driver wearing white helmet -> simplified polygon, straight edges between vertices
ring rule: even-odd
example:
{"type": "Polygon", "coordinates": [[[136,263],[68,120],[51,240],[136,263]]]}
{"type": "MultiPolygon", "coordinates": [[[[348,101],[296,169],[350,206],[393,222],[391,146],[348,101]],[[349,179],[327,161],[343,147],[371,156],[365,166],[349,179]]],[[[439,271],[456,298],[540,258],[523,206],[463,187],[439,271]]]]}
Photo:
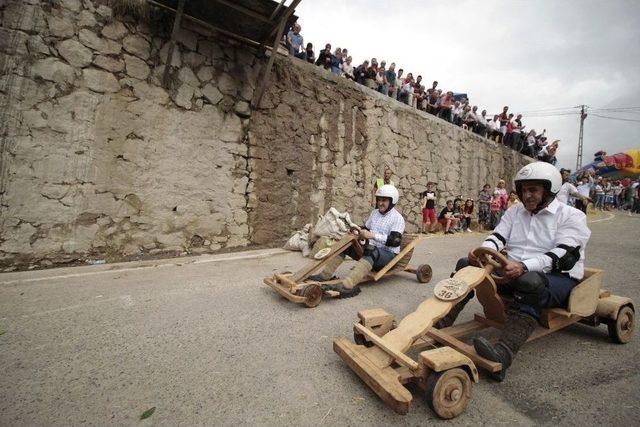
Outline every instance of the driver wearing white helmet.
{"type": "MultiPolygon", "coordinates": [[[[503,276],[511,281],[507,284],[498,286],[498,292],[512,297],[515,301],[507,309],[507,319],[498,342],[493,344],[481,337],[473,340],[476,352],[487,359],[502,363],[503,368],[498,379],[502,380],[515,355],[534,330],[538,322],[541,308],[566,307],[571,291],[584,276],[585,248],[591,233],[587,225],[585,214],[557,200],[556,196],[562,185],[561,173],[552,165],[544,162],[535,162],[521,168],[514,179],[516,191],[522,203],[513,206],[507,210],[492,234],[481,245],[499,251],[508,250],[508,263],[503,270],[503,276]]],[[[474,294],[473,290],[435,325],[440,328],[451,326],[462,309],[474,294]]],[[[468,259],[464,258],[458,261],[457,270],[469,264],[468,259]]]]}
{"type": "MultiPolygon", "coordinates": [[[[376,208],[370,214],[364,226],[358,233],[360,238],[368,239],[370,244],[365,249],[364,253],[347,277],[337,284],[324,286],[328,289],[340,292],[340,298],[347,298],[357,295],[360,291],[358,284],[372,270],[377,271],[381,269],[393,259],[400,251],[400,246],[405,226],[405,222],[402,216],[395,208],[399,198],[398,190],[392,185],[386,184],[377,189],[375,194],[376,200],[376,208]]],[[[313,280],[322,281],[329,280],[342,262],[343,257],[336,257],[327,263],[321,273],[309,278],[313,280]]],[[[352,247],[342,254],[355,257],[355,252],[352,247]]]]}

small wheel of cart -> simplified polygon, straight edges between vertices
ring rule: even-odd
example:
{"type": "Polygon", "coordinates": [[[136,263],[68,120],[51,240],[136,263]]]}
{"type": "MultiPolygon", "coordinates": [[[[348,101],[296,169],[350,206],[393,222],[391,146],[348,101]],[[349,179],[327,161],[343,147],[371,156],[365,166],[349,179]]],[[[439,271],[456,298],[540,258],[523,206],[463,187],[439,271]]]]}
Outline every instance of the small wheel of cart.
{"type": "Polygon", "coordinates": [[[417,280],[421,283],[429,283],[432,277],[432,269],[430,265],[428,264],[423,264],[418,266],[416,270],[416,274],[417,280]]]}
{"type": "Polygon", "coordinates": [[[371,342],[366,340],[364,335],[360,332],[354,331],[354,342],[359,345],[362,345],[366,347],[372,347],[374,344],[371,342]]]}
{"type": "Polygon", "coordinates": [[[635,313],[632,307],[628,306],[624,306],[619,311],[616,320],[608,324],[608,330],[611,340],[616,343],[623,344],[627,343],[632,339],[635,328],[635,313]]]}
{"type": "Polygon", "coordinates": [[[449,419],[454,418],[463,413],[471,397],[471,380],[467,372],[462,368],[453,368],[444,371],[438,372],[433,371],[428,374],[426,385],[426,396],[427,402],[433,411],[440,417],[444,419],[449,419]]]}
{"type": "Polygon", "coordinates": [[[306,286],[301,290],[300,295],[304,297],[305,299],[304,303],[306,307],[311,308],[315,307],[319,305],[322,299],[323,295],[323,291],[320,285],[316,284],[311,284],[306,286]]]}

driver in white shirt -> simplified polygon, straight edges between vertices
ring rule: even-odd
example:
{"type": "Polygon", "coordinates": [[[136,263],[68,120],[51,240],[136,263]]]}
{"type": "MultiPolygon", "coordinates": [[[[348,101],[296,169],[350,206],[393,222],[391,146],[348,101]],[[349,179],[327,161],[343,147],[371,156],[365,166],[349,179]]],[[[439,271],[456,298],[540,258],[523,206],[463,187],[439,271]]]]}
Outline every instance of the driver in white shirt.
{"type": "MultiPolygon", "coordinates": [[[[502,272],[503,276],[511,281],[507,284],[498,286],[498,293],[511,295],[515,301],[507,309],[507,319],[498,342],[494,345],[482,337],[474,339],[474,346],[478,354],[490,360],[502,363],[503,368],[498,379],[502,380],[515,355],[534,330],[538,322],[541,308],[566,307],[571,291],[584,276],[585,247],[591,233],[587,225],[584,213],[557,200],[556,196],[562,185],[562,178],[556,167],[544,162],[534,162],[520,169],[514,180],[517,193],[522,202],[507,210],[492,234],[485,239],[482,246],[500,251],[504,249],[508,250],[508,263],[502,272]]],[[[440,328],[452,325],[465,304],[473,297],[473,290],[434,326],[440,328]]],[[[469,264],[467,258],[458,261],[457,270],[469,264]]]]}

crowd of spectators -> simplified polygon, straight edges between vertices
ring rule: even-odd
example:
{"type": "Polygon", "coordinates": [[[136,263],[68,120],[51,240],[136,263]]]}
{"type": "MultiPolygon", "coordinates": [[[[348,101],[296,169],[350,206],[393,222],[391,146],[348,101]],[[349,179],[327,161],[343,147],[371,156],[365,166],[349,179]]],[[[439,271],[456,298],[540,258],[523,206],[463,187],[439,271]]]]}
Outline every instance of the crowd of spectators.
{"type": "MultiPolygon", "coordinates": [[[[591,169],[576,176],[572,183],[580,195],[593,202],[594,209],[604,211],[618,210],[622,211],[626,210],[629,214],[634,213],[640,213],[640,201],[639,192],[640,180],[632,180],[629,178],[619,179],[610,179],[606,177],[596,176],[594,170],[591,169]]],[[[579,209],[583,210],[585,213],[589,202],[579,198],[570,198],[568,203],[579,209]]]]}
{"type": "Polygon", "coordinates": [[[290,55],[324,68],[335,75],[347,78],[398,101],[433,115],[526,155],[555,165],[559,140],[549,141],[546,135],[546,130],[539,134],[533,129],[527,130],[522,121],[522,114],[510,113],[507,105],[500,113],[489,115],[485,109],[479,110],[478,106],[472,104],[465,94],[458,94],[438,88],[438,81],[433,81],[431,87],[426,88],[420,75],[414,76],[412,72],[404,73],[403,68],[397,68],[395,63],[387,64],[385,60],[379,61],[374,57],[355,66],[347,48],[336,47],[333,51],[330,42],[316,56],[312,42],[304,45],[300,24],[295,23],[286,36],[284,41],[290,55]]]}

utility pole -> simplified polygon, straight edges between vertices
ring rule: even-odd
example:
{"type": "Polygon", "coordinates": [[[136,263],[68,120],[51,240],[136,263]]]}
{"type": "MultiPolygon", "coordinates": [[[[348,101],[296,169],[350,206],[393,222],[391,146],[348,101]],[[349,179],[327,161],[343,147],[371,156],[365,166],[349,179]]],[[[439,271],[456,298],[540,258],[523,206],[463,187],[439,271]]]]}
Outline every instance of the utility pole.
{"type": "Polygon", "coordinates": [[[577,154],[576,165],[576,171],[582,166],[583,152],[583,135],[584,121],[588,115],[585,112],[585,105],[581,105],[580,124],[579,137],[577,154]]]}

